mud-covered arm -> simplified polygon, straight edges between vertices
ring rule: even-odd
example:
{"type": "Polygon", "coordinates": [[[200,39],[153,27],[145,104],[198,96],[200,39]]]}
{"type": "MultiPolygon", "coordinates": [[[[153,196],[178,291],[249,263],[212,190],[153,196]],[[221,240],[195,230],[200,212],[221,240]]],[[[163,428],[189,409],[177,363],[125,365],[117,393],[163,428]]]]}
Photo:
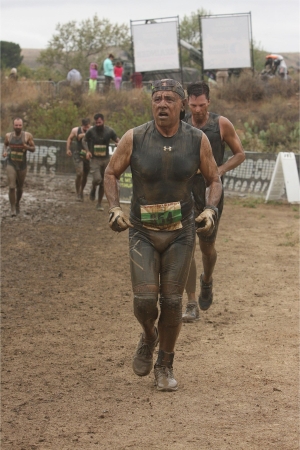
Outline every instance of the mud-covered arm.
{"type": "Polygon", "coordinates": [[[90,150],[89,145],[91,145],[90,135],[88,130],[87,132],[83,138],[81,142],[82,144],[83,149],[86,150],[86,159],[89,160],[92,158],[92,154],[90,150]]]}
{"type": "Polygon", "coordinates": [[[76,136],[77,132],[77,128],[73,128],[71,131],[71,132],[67,139],[66,146],[66,154],[69,156],[73,155],[72,154],[71,149],[71,145],[72,141],[76,136]]]}
{"type": "Polygon", "coordinates": [[[25,136],[26,142],[23,146],[25,151],[35,152],[35,145],[33,140],[33,136],[29,133],[26,132],[25,136]]]}
{"type": "Polygon", "coordinates": [[[245,159],[245,153],[241,142],[236,132],[232,123],[225,117],[221,116],[220,119],[220,131],[222,140],[228,145],[230,149],[233,154],[233,156],[228,159],[225,163],[218,167],[219,174],[220,176],[240,165],[245,159]]]}
{"type": "Polygon", "coordinates": [[[9,137],[10,133],[6,134],[5,136],[3,148],[2,157],[5,158],[6,158],[8,154],[9,142],[9,137]]]}
{"type": "Polygon", "coordinates": [[[207,137],[204,133],[201,140],[200,155],[200,169],[202,174],[206,181],[206,205],[217,207],[222,194],[222,185],[220,177],[218,172],[218,168],[215,160],[213,156],[211,146],[207,137]]]}
{"type": "Polygon", "coordinates": [[[118,144],[105,171],[104,180],[104,189],[107,200],[109,204],[109,208],[118,207],[120,206],[119,195],[119,181],[120,177],[129,165],[132,152],[133,140],[133,130],[128,130],[124,135],[118,143],[118,144]]]}
{"type": "Polygon", "coordinates": [[[86,150],[88,153],[89,151],[89,149],[87,137],[87,133],[86,133],[81,142],[82,142],[82,145],[85,151],[86,150]]]}

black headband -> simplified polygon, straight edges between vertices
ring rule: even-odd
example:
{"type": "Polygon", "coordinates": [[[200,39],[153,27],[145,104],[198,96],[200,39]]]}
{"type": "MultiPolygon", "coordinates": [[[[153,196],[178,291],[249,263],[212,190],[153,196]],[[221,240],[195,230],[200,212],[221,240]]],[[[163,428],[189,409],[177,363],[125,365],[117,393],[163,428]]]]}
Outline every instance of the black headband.
{"type": "Polygon", "coordinates": [[[160,91],[172,91],[176,93],[183,99],[185,98],[185,94],[184,90],[182,86],[178,81],[171,79],[161,79],[163,80],[158,80],[153,82],[152,85],[152,96],[155,92],[160,91]]]}

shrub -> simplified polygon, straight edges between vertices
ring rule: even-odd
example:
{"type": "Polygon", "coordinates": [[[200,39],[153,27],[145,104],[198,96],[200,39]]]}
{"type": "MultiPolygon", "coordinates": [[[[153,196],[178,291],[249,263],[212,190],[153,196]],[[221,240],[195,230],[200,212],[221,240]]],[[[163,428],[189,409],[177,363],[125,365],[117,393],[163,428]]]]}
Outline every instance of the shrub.
{"type": "Polygon", "coordinates": [[[52,103],[38,104],[34,102],[28,105],[28,107],[25,117],[25,119],[31,132],[35,138],[44,138],[58,140],[66,140],[71,130],[78,122],[78,110],[72,101],[57,101],[52,103]]]}

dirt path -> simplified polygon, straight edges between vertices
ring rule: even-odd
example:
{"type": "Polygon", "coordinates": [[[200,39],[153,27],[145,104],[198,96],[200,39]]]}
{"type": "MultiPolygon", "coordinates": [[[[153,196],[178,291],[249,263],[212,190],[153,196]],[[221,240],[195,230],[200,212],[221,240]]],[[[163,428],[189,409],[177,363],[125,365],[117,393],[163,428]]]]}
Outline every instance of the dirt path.
{"type": "MultiPolygon", "coordinates": [[[[116,235],[107,226],[107,206],[104,213],[97,212],[88,200],[81,204],[73,201],[73,195],[32,191],[27,188],[21,216],[11,220],[8,214],[7,195],[3,198],[2,251],[2,450],[88,450],[92,449],[141,450],[163,449],[214,450],[298,450],[298,378],[299,362],[298,345],[299,323],[298,287],[299,267],[299,213],[296,207],[289,205],[266,205],[248,201],[227,199],[218,239],[218,260],[215,275],[215,299],[212,308],[201,315],[201,320],[195,324],[184,324],[177,344],[174,369],[180,387],[176,393],[158,393],[153,385],[153,374],[143,378],[136,377],[131,370],[131,359],[141,330],[133,314],[127,245],[128,232],[116,235]]],[[[200,253],[198,248],[196,256],[200,274],[200,253]]]]}

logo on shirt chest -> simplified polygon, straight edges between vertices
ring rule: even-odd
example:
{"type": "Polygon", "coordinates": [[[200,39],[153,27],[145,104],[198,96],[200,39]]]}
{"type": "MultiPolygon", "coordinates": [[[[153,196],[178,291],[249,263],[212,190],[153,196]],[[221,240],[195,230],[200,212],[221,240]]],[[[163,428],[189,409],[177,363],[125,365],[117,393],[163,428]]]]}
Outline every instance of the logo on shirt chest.
{"type": "Polygon", "coordinates": [[[164,151],[172,151],[172,147],[170,145],[169,147],[165,146],[163,148],[164,151]]]}

